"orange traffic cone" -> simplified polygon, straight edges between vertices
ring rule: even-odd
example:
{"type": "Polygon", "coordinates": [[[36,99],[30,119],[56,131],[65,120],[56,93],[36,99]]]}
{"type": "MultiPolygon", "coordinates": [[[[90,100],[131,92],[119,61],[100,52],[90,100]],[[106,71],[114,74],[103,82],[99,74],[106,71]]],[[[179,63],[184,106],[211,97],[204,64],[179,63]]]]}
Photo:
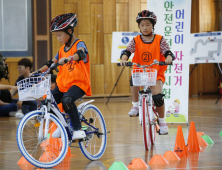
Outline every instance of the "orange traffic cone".
{"type": "Polygon", "coordinates": [[[68,151],[67,152],[66,157],[73,157],[78,155],[71,155],[71,151],[70,147],[68,147],[68,151]]]}
{"type": "Polygon", "coordinates": [[[202,132],[196,132],[197,136],[197,138],[200,138],[202,135],[206,135],[202,132]]]}
{"type": "Polygon", "coordinates": [[[201,151],[201,149],[198,142],[197,135],[194,122],[192,121],[191,120],[189,134],[187,144],[187,148],[188,152],[197,152],[201,151]]]}
{"type": "Polygon", "coordinates": [[[184,139],[183,134],[182,128],[183,127],[179,126],[178,127],[176,139],[174,150],[174,151],[177,155],[177,156],[181,158],[183,157],[187,157],[187,152],[184,139]]]}
{"type": "Polygon", "coordinates": [[[23,170],[29,170],[34,168],[34,165],[33,165],[27,161],[24,157],[23,155],[21,158],[17,163],[19,167],[23,170]]]}
{"type": "Polygon", "coordinates": [[[142,170],[144,169],[145,170],[148,168],[147,164],[140,158],[134,158],[127,167],[129,169],[133,169],[138,168],[142,170]]]}
{"type": "Polygon", "coordinates": [[[174,151],[166,151],[163,156],[167,161],[179,161],[180,159],[174,151]]]}

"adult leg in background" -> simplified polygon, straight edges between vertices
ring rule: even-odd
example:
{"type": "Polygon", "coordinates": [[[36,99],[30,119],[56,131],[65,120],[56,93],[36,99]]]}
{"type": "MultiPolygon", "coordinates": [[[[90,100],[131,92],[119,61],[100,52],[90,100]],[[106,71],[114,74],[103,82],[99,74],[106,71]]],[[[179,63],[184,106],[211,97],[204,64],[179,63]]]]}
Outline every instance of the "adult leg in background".
{"type": "Polygon", "coordinates": [[[16,104],[15,103],[11,103],[7,105],[0,106],[0,117],[4,117],[9,116],[9,112],[16,111],[17,111],[18,108],[16,104]]]}

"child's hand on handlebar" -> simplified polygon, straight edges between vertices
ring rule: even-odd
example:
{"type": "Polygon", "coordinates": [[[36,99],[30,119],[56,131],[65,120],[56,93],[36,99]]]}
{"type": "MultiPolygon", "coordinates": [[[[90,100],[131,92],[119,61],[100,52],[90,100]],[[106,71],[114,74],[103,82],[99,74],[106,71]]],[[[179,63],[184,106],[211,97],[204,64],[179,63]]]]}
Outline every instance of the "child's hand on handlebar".
{"type": "Polygon", "coordinates": [[[69,61],[70,61],[70,58],[62,58],[57,62],[62,65],[63,65],[69,61]]]}
{"type": "Polygon", "coordinates": [[[172,64],[172,56],[168,55],[165,61],[166,64],[172,64]]]}
{"type": "Polygon", "coordinates": [[[122,66],[126,66],[127,60],[122,59],[120,62],[121,67],[122,66]]]}

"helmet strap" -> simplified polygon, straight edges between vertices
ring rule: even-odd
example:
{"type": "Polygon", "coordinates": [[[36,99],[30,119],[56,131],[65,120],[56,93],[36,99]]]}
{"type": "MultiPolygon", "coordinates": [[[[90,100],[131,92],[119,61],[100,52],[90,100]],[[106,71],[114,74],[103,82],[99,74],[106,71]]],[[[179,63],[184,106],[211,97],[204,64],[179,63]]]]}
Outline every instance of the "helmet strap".
{"type": "Polygon", "coordinates": [[[65,45],[68,47],[70,47],[72,38],[73,36],[74,28],[72,29],[70,28],[64,31],[64,32],[68,34],[70,37],[68,41],[65,45]],[[67,31],[70,29],[72,30],[72,33],[71,34],[67,31]]]}

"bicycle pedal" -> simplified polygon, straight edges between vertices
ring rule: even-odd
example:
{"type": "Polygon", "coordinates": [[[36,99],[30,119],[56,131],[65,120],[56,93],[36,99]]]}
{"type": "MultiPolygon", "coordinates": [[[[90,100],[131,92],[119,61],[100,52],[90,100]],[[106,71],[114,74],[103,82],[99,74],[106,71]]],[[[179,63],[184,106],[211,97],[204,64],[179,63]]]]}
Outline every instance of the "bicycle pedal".
{"type": "Polygon", "coordinates": [[[138,117],[139,116],[139,112],[137,115],[130,115],[130,117],[138,117]]]}

